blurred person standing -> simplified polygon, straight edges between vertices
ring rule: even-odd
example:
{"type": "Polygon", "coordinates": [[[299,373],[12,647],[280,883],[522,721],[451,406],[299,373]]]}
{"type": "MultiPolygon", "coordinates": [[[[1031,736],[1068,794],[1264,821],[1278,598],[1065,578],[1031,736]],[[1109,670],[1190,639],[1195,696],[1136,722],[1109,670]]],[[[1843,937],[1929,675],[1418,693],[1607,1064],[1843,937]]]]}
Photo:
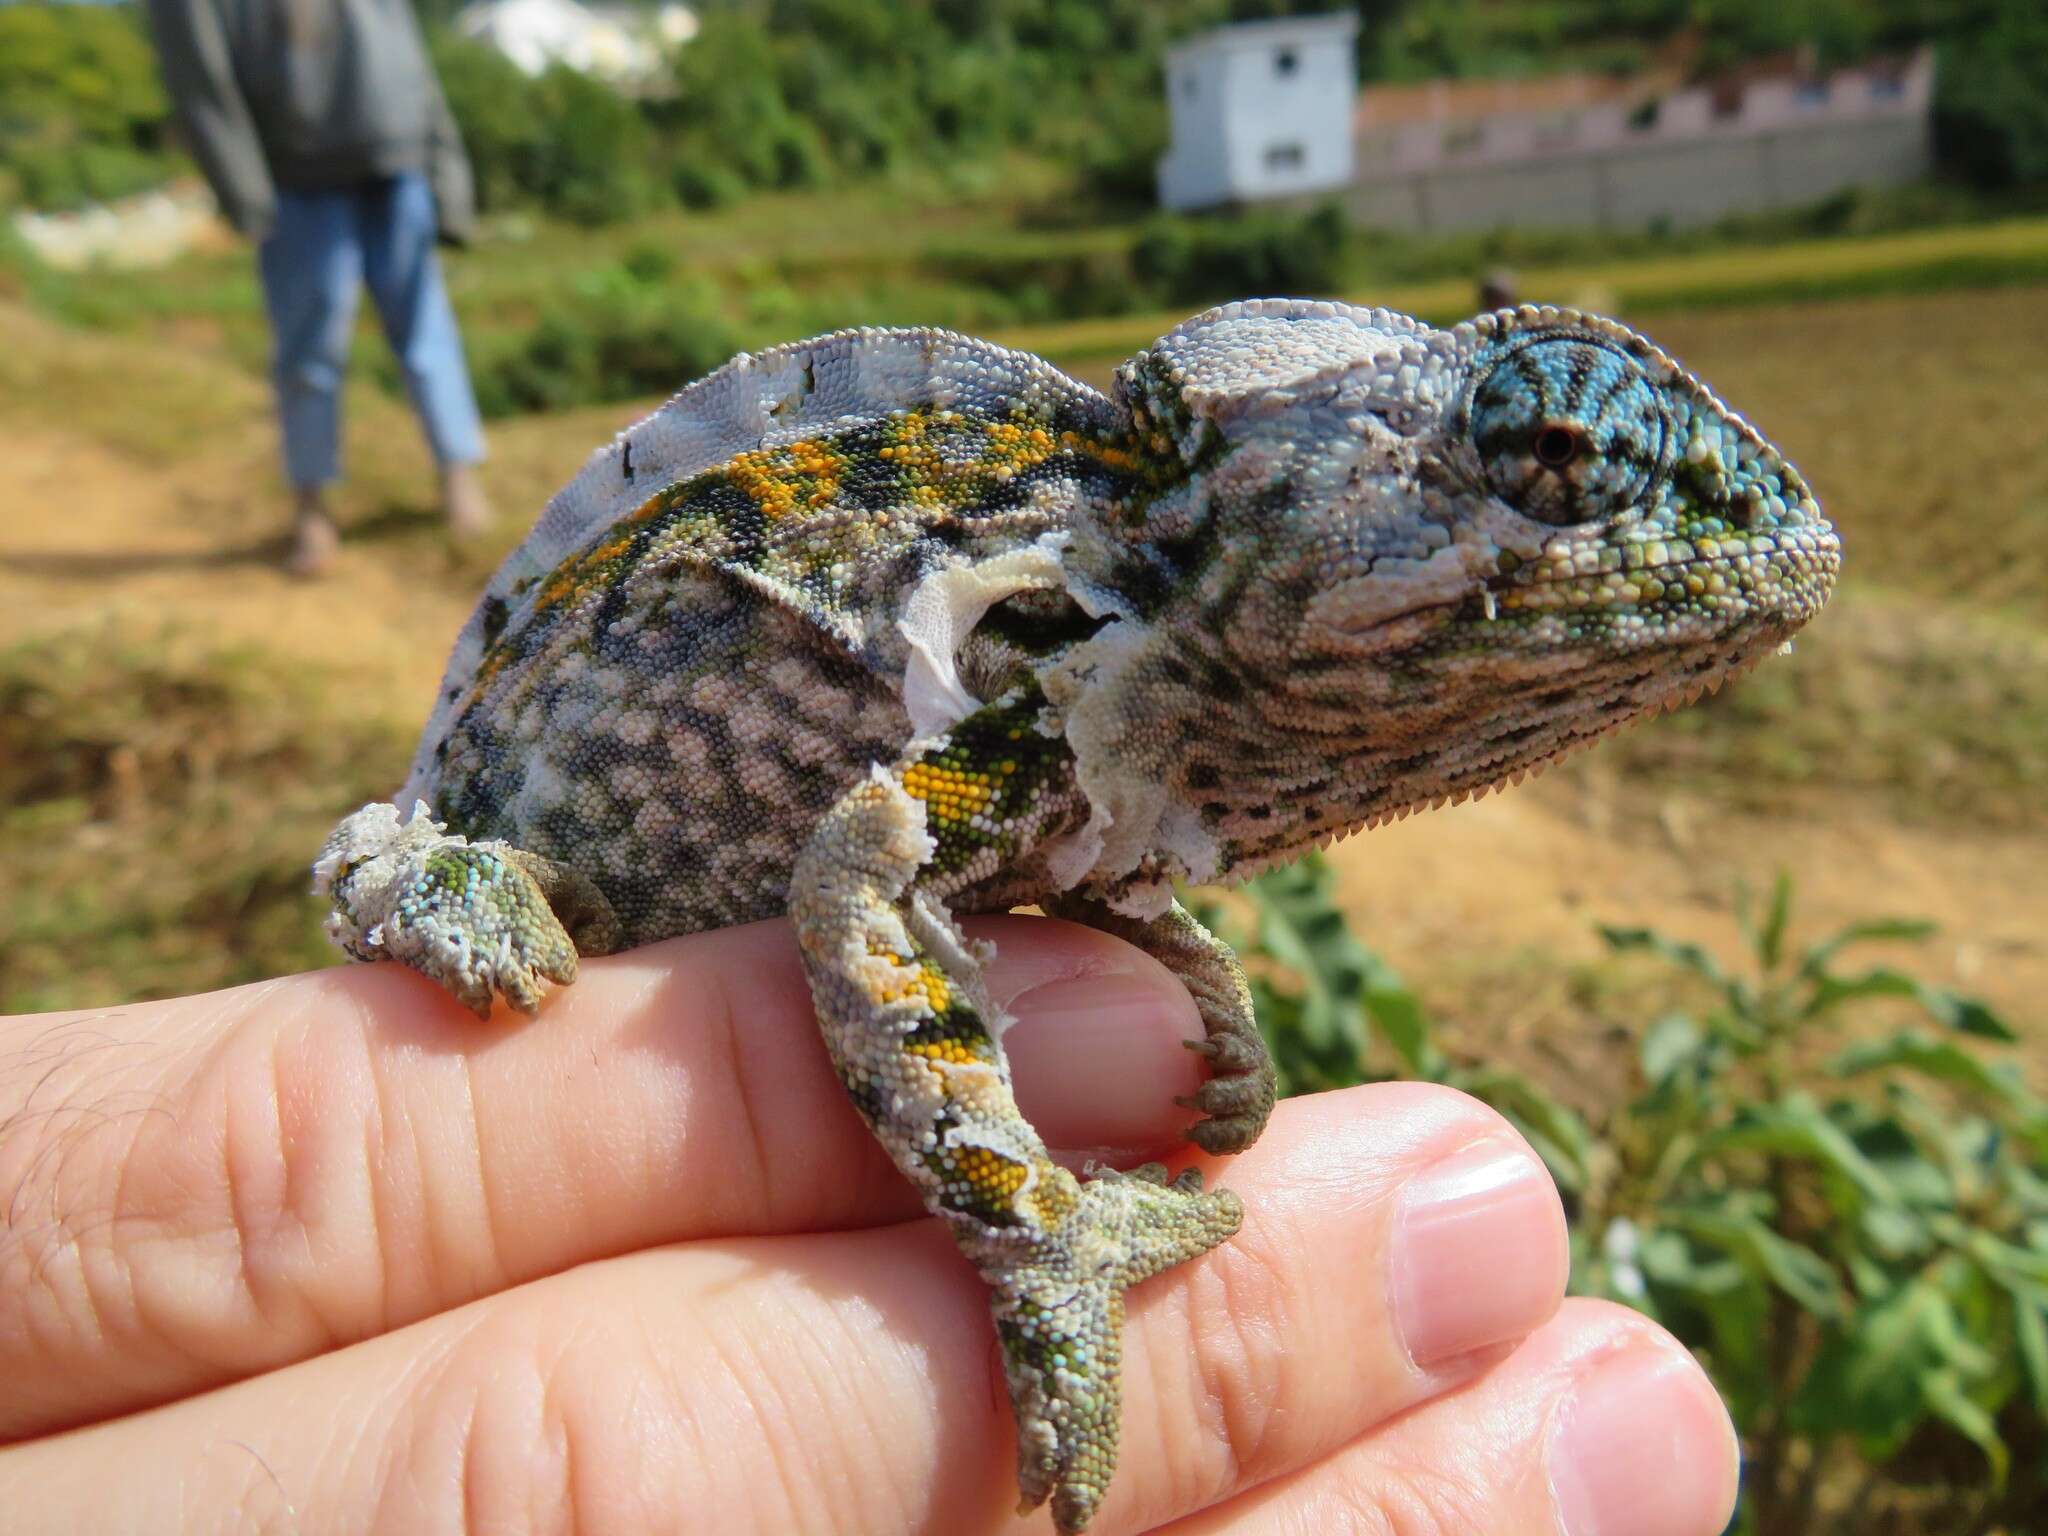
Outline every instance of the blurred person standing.
{"type": "Polygon", "coordinates": [[[340,393],[360,286],[367,284],[439,470],[447,528],[459,538],[481,531],[490,515],[473,467],[485,453],[478,411],[435,250],[436,241],[465,242],[475,218],[470,169],[409,0],[147,0],[149,20],[170,95],[193,154],[231,223],[258,244],[258,264],[273,341],[273,367],[286,471],[295,499],[289,570],[315,576],[331,566],[340,540],[324,496],[339,474],[340,393]]]}

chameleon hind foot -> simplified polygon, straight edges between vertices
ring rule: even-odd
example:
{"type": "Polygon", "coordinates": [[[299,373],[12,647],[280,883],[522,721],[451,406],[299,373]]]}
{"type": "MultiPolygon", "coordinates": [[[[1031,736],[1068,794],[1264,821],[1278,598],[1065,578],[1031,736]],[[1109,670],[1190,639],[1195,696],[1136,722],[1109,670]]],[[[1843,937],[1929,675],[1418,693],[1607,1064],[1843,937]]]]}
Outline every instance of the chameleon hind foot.
{"type": "Polygon", "coordinates": [[[1117,1459],[1124,1290],[1155,1273],[1204,1253],[1236,1232],[1244,1215],[1241,1200],[1228,1190],[1204,1191],[1199,1169],[1168,1180],[1161,1164],[1149,1164],[1129,1172],[1102,1171],[1076,1187],[1077,1206],[1051,1234],[1034,1242],[1030,1258],[983,1268],[994,1291],[992,1305],[1018,1431],[1020,1512],[1029,1512],[1050,1498],[1057,1530],[1065,1536],[1086,1530],[1107,1488],[1117,1459]]]}
{"type": "Polygon", "coordinates": [[[391,804],[370,804],[339,824],[314,867],[315,890],[332,898],[328,934],[357,960],[397,960],[444,986],[479,1017],[488,1016],[497,993],[529,1015],[537,1009],[546,982],[572,983],[581,954],[603,954],[617,945],[618,927],[609,904],[586,877],[568,867],[498,842],[471,843],[433,819],[422,801],[403,822],[391,804]]]}

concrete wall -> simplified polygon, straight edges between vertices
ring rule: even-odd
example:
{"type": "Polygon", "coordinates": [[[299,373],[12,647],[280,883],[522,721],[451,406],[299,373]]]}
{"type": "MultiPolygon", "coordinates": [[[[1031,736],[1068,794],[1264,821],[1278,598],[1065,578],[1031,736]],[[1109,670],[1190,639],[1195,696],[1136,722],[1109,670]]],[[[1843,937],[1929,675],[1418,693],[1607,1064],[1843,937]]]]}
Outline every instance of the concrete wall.
{"type": "Polygon", "coordinates": [[[1933,168],[1929,124],[1923,117],[1842,122],[1737,137],[1676,139],[1616,146],[1574,155],[1364,175],[1344,193],[1353,220],[1369,226],[1426,232],[1512,226],[1642,227],[1662,220],[1676,226],[1707,223],[1732,213],[1805,204],[1855,185],[1900,183],[1922,177],[1933,168]]]}
{"type": "Polygon", "coordinates": [[[1769,79],[1674,91],[1637,113],[1616,102],[1548,113],[1503,113],[1460,120],[1427,119],[1371,129],[1359,140],[1357,180],[1345,193],[1350,212],[1362,224],[1425,231],[1514,226],[1640,227],[1654,223],[1700,224],[1737,212],[1805,204],[1854,185],[1898,183],[1923,176],[1932,168],[1931,113],[1934,62],[1925,48],[1900,65],[1875,66],[1812,79],[1769,79]]]}

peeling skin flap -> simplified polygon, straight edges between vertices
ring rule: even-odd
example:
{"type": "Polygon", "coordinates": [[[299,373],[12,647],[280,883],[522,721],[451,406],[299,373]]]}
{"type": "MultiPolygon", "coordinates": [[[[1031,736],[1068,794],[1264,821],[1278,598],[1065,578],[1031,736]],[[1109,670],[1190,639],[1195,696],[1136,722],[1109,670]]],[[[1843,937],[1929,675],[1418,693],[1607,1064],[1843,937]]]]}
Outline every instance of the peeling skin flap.
{"type": "MultiPolygon", "coordinates": [[[[1146,712],[1132,700],[1158,688],[1157,676],[1148,676],[1143,665],[1157,638],[1148,626],[1124,619],[1111,624],[1039,675],[1048,699],[1061,714],[1065,739],[1074,757],[1076,780],[1091,807],[1087,823],[1047,849],[1047,870],[1057,886],[1068,889],[1091,875],[1114,881],[1136,869],[1149,853],[1162,854],[1197,882],[1213,878],[1219,863],[1219,847],[1191,809],[1174,803],[1169,764],[1141,753],[1130,726],[1146,712]]],[[[1171,888],[1162,884],[1156,889],[1135,887],[1113,906],[1130,916],[1156,917],[1171,902],[1171,888]]]]}
{"type": "Polygon", "coordinates": [[[956,660],[957,649],[991,606],[1020,591],[1061,587],[1064,578],[1060,557],[1065,535],[1052,532],[1026,546],[990,560],[942,569],[925,578],[912,590],[898,625],[910,648],[901,695],[917,742],[935,738],[981,706],[959,678],[956,660]]]}

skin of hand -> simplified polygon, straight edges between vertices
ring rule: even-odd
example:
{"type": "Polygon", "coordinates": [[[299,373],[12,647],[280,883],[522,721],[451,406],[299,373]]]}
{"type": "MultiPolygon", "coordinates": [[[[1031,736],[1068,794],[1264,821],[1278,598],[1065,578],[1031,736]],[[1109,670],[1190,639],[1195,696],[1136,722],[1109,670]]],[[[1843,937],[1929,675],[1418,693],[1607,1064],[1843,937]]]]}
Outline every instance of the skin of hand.
{"type": "MultiPolygon", "coordinates": [[[[779,922],[681,938],[594,963],[534,1021],[477,1023],[440,989],[398,967],[351,967],[168,1002],[0,1021],[0,1507],[14,1532],[829,1532],[844,1536],[1045,1530],[1048,1517],[1013,1515],[1013,1435],[982,1287],[862,1125],[828,1067],[789,931],[779,922]]],[[[1714,1390],[1682,1347],[1635,1313],[1563,1298],[1567,1240],[1556,1192],[1526,1143],[1483,1105],[1430,1084],[1387,1084],[1286,1102],[1255,1148],[1204,1173],[1243,1194],[1249,1216],[1237,1238],[1131,1293],[1120,1471],[1095,1531],[1713,1536],[1736,1495],[1736,1440],[1714,1390]]],[[[1016,916],[968,925],[1000,944],[991,989],[1021,1020],[1006,1038],[1024,1111],[1074,1162],[1190,1158],[1173,1098],[1199,1083],[1194,1006],[1157,963],[1098,931],[1016,916]]]]}

